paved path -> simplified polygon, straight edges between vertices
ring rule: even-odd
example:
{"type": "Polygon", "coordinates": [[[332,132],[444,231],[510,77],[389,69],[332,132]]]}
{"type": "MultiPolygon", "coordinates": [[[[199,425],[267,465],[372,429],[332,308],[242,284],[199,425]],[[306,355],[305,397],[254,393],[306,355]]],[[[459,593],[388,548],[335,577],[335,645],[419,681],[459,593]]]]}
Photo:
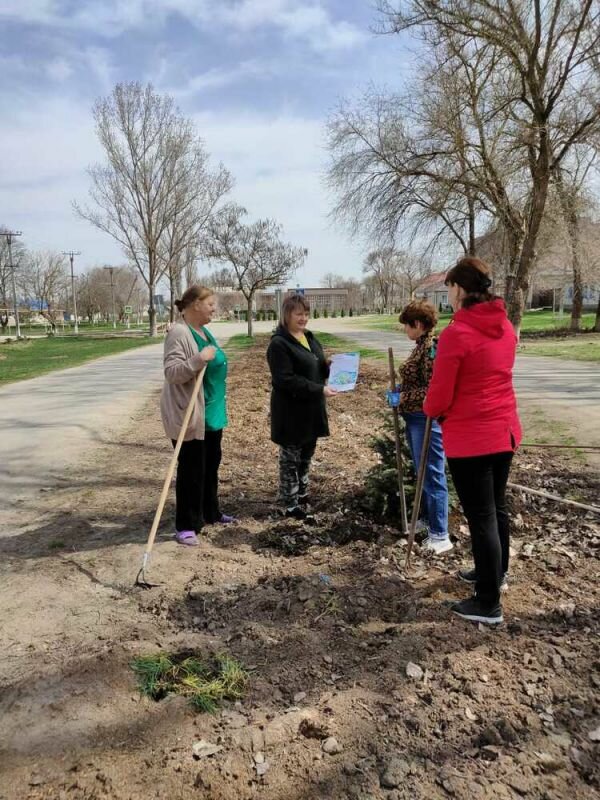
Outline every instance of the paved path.
{"type": "MultiPolygon", "coordinates": [[[[519,404],[524,407],[540,407],[548,424],[548,430],[545,440],[560,444],[565,425],[576,443],[600,446],[600,364],[596,363],[566,360],[549,357],[518,355],[514,372],[514,380],[519,404]],[[553,419],[561,423],[556,434],[552,429],[553,419]]],[[[385,351],[392,346],[396,355],[404,357],[414,345],[400,333],[380,331],[363,331],[349,326],[339,330],[340,334],[364,346],[385,351]]],[[[592,453],[587,460],[600,467],[600,457],[592,453]]]]}
{"type": "MultiPolygon", "coordinates": [[[[65,467],[76,463],[86,450],[114,435],[144,403],[152,390],[158,389],[162,381],[162,341],[155,346],[150,345],[29,380],[13,383],[0,389],[0,511],[13,505],[14,501],[38,493],[40,489],[58,483],[65,467]]],[[[600,365],[539,357],[520,356],[514,373],[519,399],[538,403],[552,417],[570,421],[578,441],[600,444],[600,365]]],[[[401,334],[378,331],[360,331],[349,320],[327,319],[314,322],[313,328],[342,335],[368,347],[385,351],[392,345],[397,358],[404,357],[413,345],[401,334]]],[[[244,323],[216,323],[212,329],[222,343],[232,335],[245,332],[244,323]]],[[[272,330],[273,322],[260,322],[254,326],[257,333],[272,330]]]]}
{"type": "MultiPolygon", "coordinates": [[[[42,489],[60,483],[64,468],[75,463],[90,447],[107,440],[143,405],[151,391],[162,385],[162,338],[157,344],[98,359],[79,366],[31,379],[12,383],[0,388],[0,512],[14,505],[16,501],[33,496],[42,489]]],[[[212,327],[218,340],[225,341],[235,333],[245,332],[242,323],[218,323],[212,327]]],[[[272,329],[272,323],[257,323],[257,331],[272,329]]]]}

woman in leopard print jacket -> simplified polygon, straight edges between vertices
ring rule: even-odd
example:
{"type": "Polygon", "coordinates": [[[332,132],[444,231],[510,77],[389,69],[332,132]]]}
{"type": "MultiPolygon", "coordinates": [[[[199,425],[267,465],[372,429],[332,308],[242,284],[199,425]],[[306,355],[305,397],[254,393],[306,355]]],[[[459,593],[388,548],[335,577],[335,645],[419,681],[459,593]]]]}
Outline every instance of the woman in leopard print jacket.
{"type": "MultiPolygon", "coordinates": [[[[415,469],[418,470],[422,451],[426,419],[422,408],[432,374],[437,340],[433,333],[437,320],[437,313],[434,307],[423,301],[413,301],[404,308],[399,318],[407,336],[417,344],[400,369],[401,389],[400,410],[405,421],[406,434],[415,469]]],[[[421,512],[428,535],[422,546],[438,554],[449,551],[453,547],[448,534],[448,494],[445,467],[445,456],[442,443],[441,427],[435,419],[432,423],[431,436],[423,489],[421,512]]]]}

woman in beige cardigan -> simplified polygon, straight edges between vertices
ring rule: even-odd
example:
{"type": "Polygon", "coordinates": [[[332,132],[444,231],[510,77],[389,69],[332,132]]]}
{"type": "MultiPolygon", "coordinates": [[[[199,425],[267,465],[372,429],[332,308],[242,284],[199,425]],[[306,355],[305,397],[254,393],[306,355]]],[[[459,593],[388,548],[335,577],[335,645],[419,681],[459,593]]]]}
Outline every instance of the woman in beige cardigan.
{"type": "Polygon", "coordinates": [[[226,358],[209,331],[203,327],[210,322],[216,309],[215,295],[211,290],[201,286],[191,286],[176,303],[184,322],[173,325],[166,336],[164,351],[164,369],[165,381],[161,397],[161,414],[165,432],[174,444],[178,438],[185,413],[193,393],[198,372],[206,369],[203,388],[198,394],[179,454],[176,482],[176,541],[186,545],[198,545],[197,535],[205,522],[233,522],[233,518],[221,513],[218,507],[218,469],[220,461],[222,428],[226,425],[225,398],[226,358]]]}

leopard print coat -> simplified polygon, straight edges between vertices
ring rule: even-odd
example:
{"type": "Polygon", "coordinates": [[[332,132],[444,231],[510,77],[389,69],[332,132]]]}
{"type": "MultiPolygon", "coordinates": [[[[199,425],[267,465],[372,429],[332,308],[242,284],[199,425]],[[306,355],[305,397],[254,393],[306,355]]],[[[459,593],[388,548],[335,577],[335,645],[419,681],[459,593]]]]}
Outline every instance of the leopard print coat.
{"type": "Polygon", "coordinates": [[[401,394],[400,411],[404,413],[422,412],[424,401],[432,374],[437,340],[432,331],[419,337],[413,350],[400,369],[401,394]]]}

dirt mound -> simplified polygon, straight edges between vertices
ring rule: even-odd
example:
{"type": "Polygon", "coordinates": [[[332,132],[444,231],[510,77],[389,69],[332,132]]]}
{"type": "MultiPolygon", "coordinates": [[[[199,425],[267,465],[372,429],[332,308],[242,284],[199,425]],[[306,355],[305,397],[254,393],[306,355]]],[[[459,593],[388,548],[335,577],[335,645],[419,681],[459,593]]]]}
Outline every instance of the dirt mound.
{"type": "MultiPolygon", "coordinates": [[[[44,495],[44,516],[18,517],[13,536],[0,540],[0,593],[3,609],[4,659],[0,662],[1,800],[133,800],[144,799],[277,800],[435,800],[443,798],[498,800],[589,800],[600,791],[598,744],[600,670],[597,574],[600,531],[592,515],[514,493],[515,528],[509,590],[503,601],[507,623],[492,631],[452,619],[447,605],[466,594],[455,571],[471,564],[464,520],[453,519],[454,551],[437,560],[416,550],[411,573],[404,571],[405,546],[392,526],[368,518],[358,501],[367,471],[377,461],[368,441],[380,427],[386,378],[383,367],[366,364],[357,391],[330,403],[332,436],[318,445],[311,487],[314,525],[276,518],[277,453],[267,436],[268,382],[261,343],[233,362],[229,392],[231,424],[225,435],[222,492],[224,510],[240,517],[239,525],[208,527],[199,548],[184,548],[172,542],[172,506],[167,507],[150,567],[150,578],[161,586],[146,592],[132,588],[171,449],[161,432],[155,399],[124,436],[99,451],[71,477],[71,486],[44,495]],[[243,701],[225,703],[215,715],[196,713],[184,697],[167,696],[158,703],[140,696],[131,664],[134,656],[156,653],[192,653],[207,661],[227,653],[244,664],[251,678],[243,701]]],[[[518,457],[513,480],[589,501],[598,496],[598,482],[575,461],[527,452],[518,457]]]]}

